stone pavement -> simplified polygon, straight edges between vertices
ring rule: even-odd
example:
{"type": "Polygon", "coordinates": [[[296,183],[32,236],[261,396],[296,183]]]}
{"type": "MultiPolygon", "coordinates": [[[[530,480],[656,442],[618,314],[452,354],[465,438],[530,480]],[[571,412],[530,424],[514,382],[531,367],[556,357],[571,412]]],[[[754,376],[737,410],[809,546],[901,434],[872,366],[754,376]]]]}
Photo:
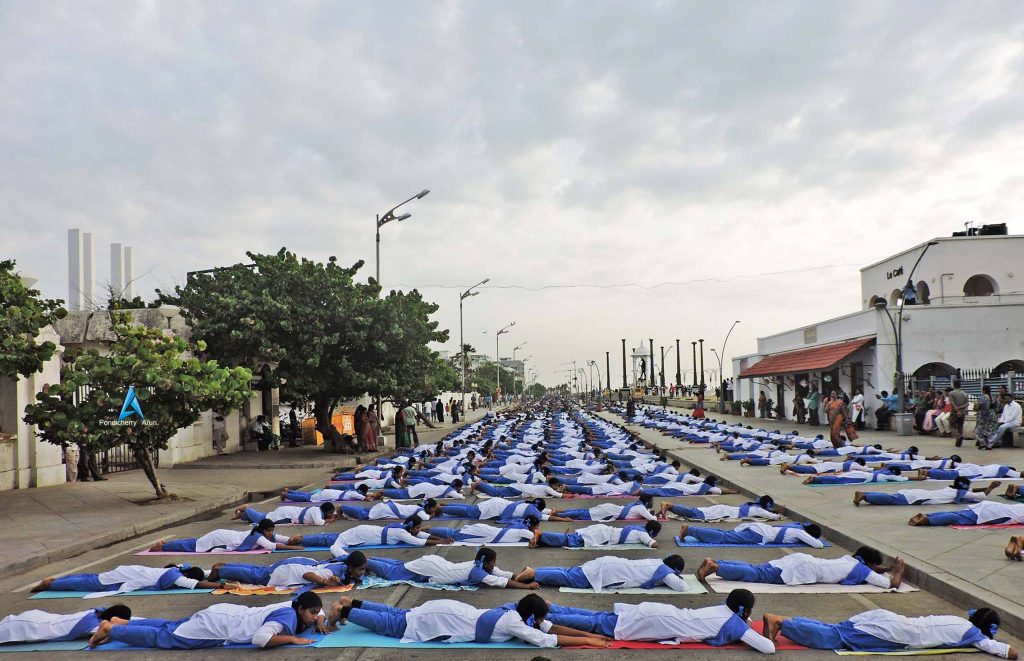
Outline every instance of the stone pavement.
{"type": "MultiPolygon", "coordinates": [[[[851,549],[863,544],[873,546],[891,557],[900,556],[908,563],[908,580],[967,608],[979,600],[1004,614],[1004,627],[1020,636],[1024,631],[1024,563],[1009,562],[1002,553],[1011,533],[1022,534],[1022,530],[956,530],[949,528],[912,527],[906,524],[914,513],[964,509],[957,505],[914,507],[853,506],[852,497],[858,486],[811,487],[802,484],[802,477],[781,475],[776,467],[742,467],[738,461],[720,461],[720,455],[705,447],[687,444],[638,425],[627,425],[648,441],[668,451],[683,463],[720,476],[723,481],[748,494],[770,494],[786,507],[793,519],[814,521],[823,527],[826,537],[851,549]]],[[[925,456],[946,456],[957,453],[967,462],[982,464],[997,463],[1024,467],[1024,456],[1019,449],[999,449],[985,452],[975,449],[971,440],[966,440],[963,447],[955,448],[953,438],[915,435],[901,438],[890,432],[865,430],[857,442],[867,444],[881,443],[886,448],[904,448],[915,444],[925,456]]],[[[709,417],[767,429],[787,431],[797,430],[806,435],[827,434],[827,429],[783,421],[746,418],[709,412],[709,417]]],[[[902,488],[938,488],[948,484],[940,482],[871,485],[870,490],[894,492],[902,488]]],[[[622,419],[607,411],[598,415],[621,424],[622,419]]],[[[986,486],[990,480],[978,480],[974,487],[986,486]]],[[[671,412],[690,413],[670,408],[671,412]]],[[[998,498],[999,488],[991,497],[998,498]]]]}

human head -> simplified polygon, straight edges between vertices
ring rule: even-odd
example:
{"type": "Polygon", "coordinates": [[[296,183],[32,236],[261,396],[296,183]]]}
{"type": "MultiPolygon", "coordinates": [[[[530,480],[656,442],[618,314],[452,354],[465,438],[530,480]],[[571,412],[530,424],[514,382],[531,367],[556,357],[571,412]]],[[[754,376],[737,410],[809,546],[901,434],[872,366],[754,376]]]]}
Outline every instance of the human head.
{"type": "Polygon", "coordinates": [[[412,515],[403,522],[402,527],[408,532],[413,535],[417,535],[420,531],[422,525],[422,521],[417,515],[412,515]]]}
{"type": "Polygon", "coordinates": [[[537,509],[543,512],[546,508],[546,501],[542,498],[536,498],[531,501],[537,509]]]}
{"type": "Polygon", "coordinates": [[[664,558],[664,564],[670,567],[674,572],[678,574],[683,572],[685,568],[685,561],[680,555],[674,554],[664,558]]]}
{"type": "Polygon", "coordinates": [[[995,611],[989,608],[982,608],[978,609],[973,609],[968,611],[968,620],[985,635],[990,638],[994,638],[998,630],[1001,620],[999,614],[995,611]]]}
{"type": "Polygon", "coordinates": [[[540,628],[548,612],[548,604],[543,598],[536,594],[530,594],[520,600],[516,605],[516,611],[525,623],[535,628],[540,628]]]}
{"type": "Polygon", "coordinates": [[[430,516],[434,516],[440,512],[440,507],[438,502],[433,498],[429,498],[422,502],[423,511],[430,516]]]}
{"type": "Polygon", "coordinates": [[[816,539],[820,538],[822,533],[821,528],[817,524],[811,523],[804,523],[803,526],[805,532],[812,537],[816,539]]]}
{"type": "Polygon", "coordinates": [[[749,620],[751,616],[755,603],[755,597],[751,591],[744,589],[735,589],[730,592],[726,601],[726,606],[744,620],[749,620]]]}
{"type": "Polygon", "coordinates": [[[102,621],[109,621],[113,618],[118,618],[126,620],[131,620],[132,612],[128,606],[121,604],[117,604],[107,608],[99,613],[98,618],[102,621]]]}
{"type": "Polygon", "coordinates": [[[365,484],[360,484],[356,487],[356,491],[360,492],[364,496],[368,493],[369,489],[367,485],[365,484]]]}
{"type": "Polygon", "coordinates": [[[540,522],[538,518],[534,516],[527,516],[523,518],[523,523],[530,531],[535,531],[538,526],[539,526],[540,522]]]}
{"type": "Polygon", "coordinates": [[[483,568],[486,572],[491,573],[494,569],[496,564],[497,554],[492,548],[483,547],[478,550],[474,559],[477,565],[483,568]]]}
{"type": "Polygon", "coordinates": [[[966,476],[957,476],[953,482],[953,488],[957,490],[965,490],[969,488],[971,483],[970,479],[966,476]]]}
{"type": "Polygon", "coordinates": [[[713,488],[717,486],[718,482],[718,477],[711,475],[709,475],[704,478],[703,482],[708,485],[709,488],[713,488]]]}
{"type": "Polygon", "coordinates": [[[648,521],[645,525],[645,530],[650,537],[655,538],[661,533],[662,526],[659,522],[655,521],[648,521]]]}
{"type": "Polygon", "coordinates": [[[182,567],[180,570],[184,577],[193,580],[202,581],[207,577],[203,569],[199,567],[190,566],[188,567],[182,567]]]}
{"type": "Polygon", "coordinates": [[[654,502],[654,498],[649,494],[641,494],[638,499],[641,504],[648,509],[653,508],[654,502]]]}
{"type": "Polygon", "coordinates": [[[268,539],[273,539],[275,528],[274,522],[265,518],[253,527],[253,532],[263,535],[268,539]]]}
{"type": "Polygon", "coordinates": [[[457,491],[461,491],[463,488],[463,483],[461,479],[456,479],[451,482],[451,487],[457,491]]]}
{"type": "Polygon", "coordinates": [[[991,395],[991,390],[990,386],[986,385],[985,385],[983,386],[982,387],[982,393],[983,393],[987,395],[991,395]]]}
{"type": "Polygon", "coordinates": [[[895,466],[892,466],[888,468],[889,473],[890,473],[897,476],[901,475],[902,473],[901,469],[895,466]]]}
{"type": "Polygon", "coordinates": [[[336,509],[335,505],[330,502],[323,502],[319,508],[323,517],[326,519],[335,515],[336,509]]]}
{"type": "Polygon", "coordinates": [[[343,561],[347,568],[348,579],[353,582],[359,581],[365,573],[367,564],[367,557],[360,551],[354,551],[343,561]]]}
{"type": "Polygon", "coordinates": [[[261,422],[261,423],[266,421],[266,419],[264,415],[258,415],[256,419],[257,422],[261,422]]]}
{"type": "Polygon", "coordinates": [[[758,504],[762,509],[769,510],[774,506],[774,499],[769,495],[763,495],[758,499],[758,504]]]}
{"type": "Polygon", "coordinates": [[[689,472],[689,474],[694,476],[699,477],[701,474],[700,470],[696,468],[691,468],[689,472]]]}
{"type": "Polygon", "coordinates": [[[860,457],[856,457],[852,461],[860,466],[865,466],[866,464],[866,460],[860,457]]]}
{"type": "Polygon", "coordinates": [[[292,602],[292,606],[295,611],[302,630],[306,629],[316,622],[318,616],[322,608],[322,602],[320,596],[311,590],[309,591],[300,593],[292,602]]]}
{"type": "Polygon", "coordinates": [[[918,447],[914,445],[913,445],[908,448],[906,452],[912,456],[918,455],[920,451],[918,447]]]}
{"type": "Polygon", "coordinates": [[[855,551],[854,556],[859,558],[867,565],[873,569],[875,569],[882,565],[882,554],[877,550],[868,546],[862,546],[855,551]]]}
{"type": "Polygon", "coordinates": [[[674,469],[678,471],[679,468],[681,468],[681,464],[682,463],[677,460],[673,460],[671,464],[671,465],[674,469]]]}

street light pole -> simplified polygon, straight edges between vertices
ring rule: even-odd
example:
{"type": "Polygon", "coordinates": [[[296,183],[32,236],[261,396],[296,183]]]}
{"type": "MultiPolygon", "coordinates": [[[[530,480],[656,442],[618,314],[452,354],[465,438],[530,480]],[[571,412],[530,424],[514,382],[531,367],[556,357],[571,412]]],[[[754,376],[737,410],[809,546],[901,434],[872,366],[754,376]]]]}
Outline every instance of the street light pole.
{"type": "Polygon", "coordinates": [[[693,358],[693,386],[695,387],[698,385],[697,380],[697,373],[696,348],[697,342],[692,340],[693,358]]]}
{"type": "Polygon", "coordinates": [[[610,352],[606,352],[606,376],[607,388],[609,392],[609,397],[611,396],[610,389],[611,391],[610,384],[610,352]]]}
{"type": "Polygon", "coordinates": [[[499,347],[500,335],[509,332],[509,329],[515,325],[514,321],[496,333],[496,378],[495,403],[495,411],[496,409],[497,392],[501,390],[500,379],[500,349],[499,347]]]}
{"type": "MultiPolygon", "coordinates": [[[[903,305],[901,305],[898,313],[897,360],[896,369],[898,381],[897,397],[898,401],[898,411],[901,415],[906,413],[906,404],[905,389],[902,359],[903,354],[902,347],[902,330],[903,316],[902,311],[903,305]]],[[[908,282],[901,295],[901,299],[905,304],[906,297],[909,292],[915,292],[913,281],[913,274],[930,247],[939,243],[936,241],[931,241],[926,244],[924,249],[915,262],[908,276],[908,282]]],[[[905,435],[910,435],[908,431],[905,435]]]]}
{"type": "Polygon", "coordinates": [[[660,388],[664,391],[665,385],[664,367],[665,359],[665,347],[661,345],[660,350],[660,357],[661,359],[659,375],[660,381],[660,388]]]}
{"type": "Polygon", "coordinates": [[[463,303],[466,298],[480,294],[472,290],[490,281],[488,277],[481,281],[460,294],[459,305],[459,311],[460,341],[459,354],[461,357],[461,403],[463,414],[466,409],[465,405],[466,395],[466,382],[468,362],[468,357],[465,352],[465,347],[463,331],[463,303]]]}
{"type": "Polygon", "coordinates": [[[729,338],[735,327],[741,321],[734,321],[726,335],[723,342],[721,354],[718,355],[719,367],[720,392],[719,397],[719,412],[724,413],[726,409],[724,404],[725,400],[726,386],[724,376],[724,364],[725,350],[729,338]]]}
{"type": "Polygon", "coordinates": [[[704,360],[703,339],[699,339],[698,341],[700,344],[700,361],[701,371],[699,391],[703,393],[705,389],[704,370],[704,360]]]}
{"type": "Polygon", "coordinates": [[[677,388],[681,388],[681,381],[682,377],[681,373],[680,350],[680,339],[675,339],[676,347],[676,361],[677,365],[676,374],[676,379],[675,383],[677,388]]]}
{"type": "Polygon", "coordinates": [[[626,351],[626,339],[624,338],[621,340],[622,344],[622,380],[623,386],[621,387],[625,390],[628,389],[627,378],[626,351]]]}
{"type": "Polygon", "coordinates": [[[649,350],[650,362],[649,360],[650,384],[652,390],[656,385],[654,370],[655,369],[653,347],[653,338],[649,338],[649,350]]]}
{"type": "Polygon", "coordinates": [[[430,193],[429,189],[424,189],[419,193],[397,205],[386,212],[382,215],[378,214],[376,217],[376,280],[378,285],[380,285],[380,228],[390,222],[395,221],[400,222],[412,216],[408,213],[396,217],[394,213],[398,208],[415,199],[421,199],[430,193]]]}

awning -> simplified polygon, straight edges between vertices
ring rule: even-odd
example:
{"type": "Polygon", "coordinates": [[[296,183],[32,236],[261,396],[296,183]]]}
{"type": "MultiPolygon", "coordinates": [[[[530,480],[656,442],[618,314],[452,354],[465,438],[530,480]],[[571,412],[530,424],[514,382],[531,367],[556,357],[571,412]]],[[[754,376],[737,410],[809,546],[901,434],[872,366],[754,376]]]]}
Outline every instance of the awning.
{"type": "Polygon", "coordinates": [[[876,337],[872,336],[832,344],[769,355],[755,364],[740,372],[739,378],[797,373],[831,369],[841,363],[858,350],[875,342],[876,337]]]}

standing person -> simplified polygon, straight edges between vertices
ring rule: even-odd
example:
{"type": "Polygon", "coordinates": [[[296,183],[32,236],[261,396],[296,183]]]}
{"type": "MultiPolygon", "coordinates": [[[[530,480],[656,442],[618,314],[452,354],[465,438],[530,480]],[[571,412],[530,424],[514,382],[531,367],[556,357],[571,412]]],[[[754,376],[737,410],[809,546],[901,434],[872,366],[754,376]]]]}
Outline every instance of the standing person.
{"type": "Polygon", "coordinates": [[[440,396],[438,396],[435,406],[435,410],[437,422],[444,422],[444,418],[445,408],[440,396]]]}
{"type": "Polygon", "coordinates": [[[71,483],[77,481],[79,457],[79,445],[72,443],[63,443],[64,458],[66,475],[66,482],[71,483]]]}
{"type": "Polygon", "coordinates": [[[815,385],[811,385],[807,400],[808,418],[808,424],[811,426],[817,426],[820,424],[819,415],[819,408],[821,400],[821,395],[818,391],[815,385]]]}
{"type": "Polygon", "coordinates": [[[702,388],[698,390],[696,401],[695,410],[692,417],[697,418],[705,418],[704,405],[704,389],[702,388]]]}
{"type": "Polygon", "coordinates": [[[361,451],[369,451],[371,443],[370,439],[373,433],[369,423],[369,419],[367,415],[367,408],[361,404],[356,408],[355,415],[355,425],[357,444],[361,451]]]}
{"type": "Polygon", "coordinates": [[[417,412],[411,402],[407,402],[401,413],[405,430],[407,447],[414,447],[419,445],[418,435],[416,430],[417,412]]]}
{"type": "Polygon", "coordinates": [[[223,415],[214,411],[212,423],[212,440],[214,449],[218,455],[224,454],[228,437],[226,426],[226,421],[223,415]]]}
{"type": "Polygon", "coordinates": [[[857,430],[863,430],[865,427],[865,414],[864,403],[865,399],[860,387],[854,389],[854,395],[850,402],[850,410],[852,413],[852,420],[857,430]]]}
{"type": "Polygon", "coordinates": [[[368,443],[367,450],[373,452],[377,452],[380,443],[382,434],[380,418],[377,412],[377,407],[376,403],[371,403],[366,414],[369,431],[367,442],[368,443]]]}
{"type": "Polygon", "coordinates": [[[289,420],[290,434],[289,447],[298,447],[300,443],[301,432],[299,422],[294,405],[293,405],[289,412],[289,420]]]}
{"type": "Polygon", "coordinates": [[[758,399],[757,406],[759,413],[759,417],[763,419],[767,417],[768,402],[767,401],[766,394],[762,391],[760,391],[758,399]]]}
{"type": "Polygon", "coordinates": [[[459,416],[460,412],[459,408],[459,404],[453,397],[450,401],[450,408],[453,425],[459,423],[459,416]]]}
{"type": "Polygon", "coordinates": [[[804,424],[806,419],[806,409],[804,404],[804,400],[798,393],[793,400],[793,409],[795,417],[800,424],[804,424]]]}
{"type": "Polygon", "coordinates": [[[79,453],[78,462],[77,476],[78,481],[89,481],[90,474],[94,481],[103,481],[107,480],[102,475],[97,465],[95,453],[84,445],[78,444],[79,453]]]}
{"type": "Polygon", "coordinates": [[[982,387],[982,392],[975,406],[977,414],[975,431],[976,447],[980,449],[987,445],[988,438],[993,435],[998,426],[997,417],[995,411],[995,403],[992,397],[990,386],[986,385],[982,387]]]}
{"type": "Polygon", "coordinates": [[[401,402],[397,402],[394,418],[394,426],[396,438],[396,448],[406,448],[410,447],[408,440],[404,423],[404,409],[401,402]]]}
{"type": "Polygon", "coordinates": [[[952,388],[946,388],[944,395],[944,405],[940,414],[935,419],[936,426],[943,437],[949,436],[952,431],[951,421],[952,411],[952,405],[949,399],[949,395],[952,391],[952,388]]]}
{"type": "Polygon", "coordinates": [[[829,401],[826,406],[826,413],[829,426],[830,438],[834,448],[838,448],[844,446],[843,434],[845,433],[850,440],[857,439],[857,434],[851,421],[845,404],[834,390],[830,394],[829,401]]]}
{"type": "Polygon", "coordinates": [[[1022,422],[1022,408],[1020,404],[1013,399],[1008,392],[1001,397],[1001,401],[1003,405],[1002,411],[998,419],[999,427],[986,439],[985,450],[992,450],[996,443],[1001,441],[1005,433],[1016,427],[1021,426],[1022,422]]]}
{"type": "Polygon", "coordinates": [[[955,445],[958,447],[962,446],[963,440],[963,430],[969,403],[968,395],[961,388],[961,380],[955,379],[952,384],[953,388],[948,396],[951,406],[951,411],[950,424],[953,432],[956,438],[955,445]]]}

